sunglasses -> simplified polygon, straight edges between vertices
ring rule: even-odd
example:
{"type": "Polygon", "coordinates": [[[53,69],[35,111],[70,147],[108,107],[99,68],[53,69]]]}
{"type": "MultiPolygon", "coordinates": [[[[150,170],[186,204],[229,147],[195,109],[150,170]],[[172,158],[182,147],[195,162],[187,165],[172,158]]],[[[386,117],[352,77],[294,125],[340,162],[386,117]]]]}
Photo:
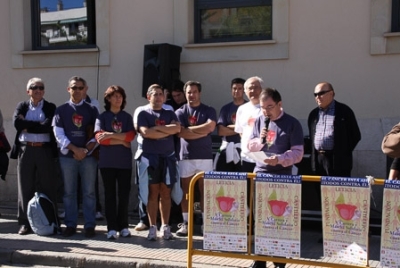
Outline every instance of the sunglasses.
{"type": "Polygon", "coordinates": [[[40,90],[44,90],[44,86],[38,86],[34,85],[36,86],[30,86],[29,89],[34,90],[39,89],[40,90]]]}
{"type": "Polygon", "coordinates": [[[77,90],[77,89],[81,91],[82,90],[85,88],[83,86],[77,87],[79,86],[72,86],[74,87],[69,87],[73,90],[77,90]]]}
{"type": "Polygon", "coordinates": [[[316,97],[319,96],[322,96],[327,93],[333,90],[328,90],[326,91],[321,91],[317,93],[314,93],[315,98],[316,97]]]}

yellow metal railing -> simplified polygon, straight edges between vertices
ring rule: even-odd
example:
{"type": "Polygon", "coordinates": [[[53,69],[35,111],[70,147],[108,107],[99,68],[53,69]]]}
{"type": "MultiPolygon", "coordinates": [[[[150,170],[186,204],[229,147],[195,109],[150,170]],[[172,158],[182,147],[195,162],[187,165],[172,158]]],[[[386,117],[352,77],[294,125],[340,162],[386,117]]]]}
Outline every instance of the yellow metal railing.
{"type": "MultiPolygon", "coordinates": [[[[342,263],[338,263],[322,262],[321,260],[288,258],[255,255],[251,253],[252,233],[252,228],[250,224],[248,235],[248,245],[246,253],[238,253],[214,251],[193,248],[193,239],[194,217],[194,188],[196,183],[199,179],[204,178],[204,172],[200,172],[195,175],[191,181],[189,187],[189,194],[185,197],[188,201],[188,217],[189,215],[188,228],[187,262],[187,268],[192,268],[192,257],[195,255],[211,256],[229,258],[234,258],[252,260],[269,261],[273,262],[298,264],[307,265],[313,265],[327,267],[349,268],[360,267],[369,267],[369,265],[365,266],[354,265],[342,263]]],[[[251,179],[250,188],[250,212],[253,208],[254,178],[257,177],[255,173],[247,173],[247,179],[251,179]]],[[[314,182],[318,182],[321,180],[321,176],[302,175],[302,181],[314,182]]],[[[384,185],[384,179],[380,179],[374,178],[374,184],[380,185],[384,185]]],[[[249,222],[252,222],[252,213],[249,213],[249,222]]]]}

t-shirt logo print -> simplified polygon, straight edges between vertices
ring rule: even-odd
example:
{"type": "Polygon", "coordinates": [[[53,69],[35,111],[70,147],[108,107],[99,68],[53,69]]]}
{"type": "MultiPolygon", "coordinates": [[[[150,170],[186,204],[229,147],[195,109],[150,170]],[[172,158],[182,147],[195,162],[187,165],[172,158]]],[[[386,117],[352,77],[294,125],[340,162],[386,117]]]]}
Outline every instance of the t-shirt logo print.
{"type": "Polygon", "coordinates": [[[165,124],[165,120],[160,119],[156,119],[155,121],[155,125],[158,126],[164,126],[165,124]]]}
{"type": "Polygon", "coordinates": [[[188,120],[190,126],[195,126],[197,122],[197,117],[194,115],[189,115],[188,120]]]}
{"type": "Polygon", "coordinates": [[[112,127],[113,131],[117,133],[121,133],[122,131],[122,122],[118,122],[116,118],[114,118],[114,120],[112,122],[112,127]]]}
{"type": "Polygon", "coordinates": [[[257,118],[251,117],[247,120],[247,123],[249,127],[253,127],[256,119],[257,118]]]}
{"type": "Polygon", "coordinates": [[[82,126],[83,116],[76,113],[74,113],[72,117],[73,124],[77,127],[80,128],[82,126]]]}
{"type": "Polygon", "coordinates": [[[231,121],[234,125],[236,121],[236,113],[233,113],[231,116],[231,121]]]}
{"type": "Polygon", "coordinates": [[[266,141],[269,149],[274,143],[276,135],[276,131],[270,130],[268,130],[268,135],[267,133],[266,141]]]}

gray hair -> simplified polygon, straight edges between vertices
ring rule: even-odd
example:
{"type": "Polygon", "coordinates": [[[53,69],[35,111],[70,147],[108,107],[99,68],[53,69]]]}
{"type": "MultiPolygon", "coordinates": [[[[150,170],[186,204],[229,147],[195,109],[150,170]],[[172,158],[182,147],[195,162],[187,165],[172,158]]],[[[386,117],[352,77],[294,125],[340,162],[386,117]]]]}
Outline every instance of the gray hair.
{"type": "Polygon", "coordinates": [[[29,80],[27,84],[26,89],[29,90],[31,85],[35,83],[41,83],[44,87],[44,82],[41,78],[35,77],[30,79],[29,80]]]}
{"type": "Polygon", "coordinates": [[[257,76],[255,76],[248,78],[245,82],[244,84],[244,88],[247,89],[250,83],[250,80],[257,80],[260,84],[261,88],[264,88],[264,82],[262,78],[257,76]]]}

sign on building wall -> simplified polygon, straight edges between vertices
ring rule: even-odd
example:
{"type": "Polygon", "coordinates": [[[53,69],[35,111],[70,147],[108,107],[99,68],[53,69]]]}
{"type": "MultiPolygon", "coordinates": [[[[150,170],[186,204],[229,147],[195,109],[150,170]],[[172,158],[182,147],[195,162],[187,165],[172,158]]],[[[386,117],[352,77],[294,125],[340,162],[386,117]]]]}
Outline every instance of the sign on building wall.
{"type": "Polygon", "coordinates": [[[380,258],[381,264],[385,266],[385,267],[396,268],[400,267],[400,198],[400,181],[396,180],[386,180],[384,185],[383,200],[382,218],[381,233],[381,247],[380,258]]]}
{"type": "Polygon", "coordinates": [[[287,257],[300,257],[301,218],[301,177],[289,175],[276,175],[260,173],[256,175],[255,213],[255,254],[263,255],[287,257]]]}
{"type": "Polygon", "coordinates": [[[370,199],[371,189],[367,179],[360,178],[321,177],[321,192],[323,231],[323,238],[324,256],[350,262],[356,264],[366,266],[368,261],[367,254],[369,223],[370,199]]]}
{"type": "Polygon", "coordinates": [[[247,185],[247,173],[225,172],[206,172],[204,176],[204,210],[203,229],[203,248],[210,250],[226,251],[243,252],[247,251],[247,185]]]}

